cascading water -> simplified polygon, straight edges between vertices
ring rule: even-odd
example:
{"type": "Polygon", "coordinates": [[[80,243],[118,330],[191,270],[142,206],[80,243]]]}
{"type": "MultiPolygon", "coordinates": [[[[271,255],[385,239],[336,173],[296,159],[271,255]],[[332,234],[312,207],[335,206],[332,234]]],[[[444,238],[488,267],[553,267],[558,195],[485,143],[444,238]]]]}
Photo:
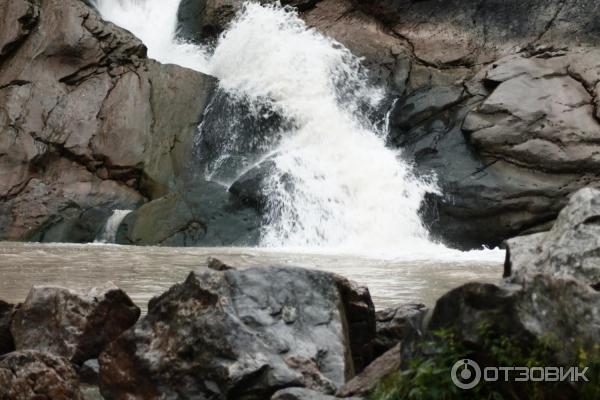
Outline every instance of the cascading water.
{"type": "Polygon", "coordinates": [[[95,241],[95,243],[102,243],[109,244],[116,243],[116,240],[118,229],[123,221],[133,210],[114,210],[112,215],[109,218],[105,224],[102,231],[98,236],[95,241]]]}
{"type": "MultiPolygon", "coordinates": [[[[418,215],[419,206],[426,192],[436,190],[435,185],[416,178],[398,152],[385,146],[385,133],[369,121],[365,114],[383,98],[381,91],[368,85],[358,59],[340,44],[307,27],[294,12],[279,6],[247,3],[236,19],[220,38],[212,52],[202,47],[179,42],[176,38],[178,0],[98,0],[98,8],[105,18],[130,30],[141,38],[148,47],[150,56],[162,62],[178,64],[218,77],[224,99],[245,104],[244,110],[257,121],[277,114],[283,122],[268,131],[270,137],[263,141],[260,153],[234,164],[238,175],[262,159],[267,159],[274,165],[262,191],[267,201],[262,243],[265,247],[330,248],[353,251],[370,250],[421,253],[439,252],[443,247],[430,242],[418,215]]],[[[208,177],[228,176],[218,169],[244,147],[237,135],[227,131],[241,117],[232,113],[218,118],[227,118],[229,123],[219,125],[223,152],[207,168],[208,177]]]]}

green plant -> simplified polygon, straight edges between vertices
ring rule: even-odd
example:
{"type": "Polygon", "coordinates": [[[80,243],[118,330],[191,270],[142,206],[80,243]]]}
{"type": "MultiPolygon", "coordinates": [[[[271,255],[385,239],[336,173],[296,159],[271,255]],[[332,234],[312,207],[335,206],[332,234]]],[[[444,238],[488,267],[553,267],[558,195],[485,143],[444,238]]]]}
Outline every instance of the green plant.
{"type": "Polygon", "coordinates": [[[450,371],[456,361],[466,358],[474,359],[482,366],[509,366],[542,367],[557,365],[555,356],[560,348],[560,343],[550,336],[528,342],[520,341],[510,337],[497,335],[490,324],[481,324],[479,335],[479,345],[467,344],[450,330],[435,331],[431,339],[420,344],[421,355],[410,362],[407,368],[391,375],[382,381],[371,397],[372,400],[429,400],[480,399],[484,400],[519,399],[541,400],[546,399],[600,399],[600,345],[596,345],[591,351],[585,351],[583,346],[578,346],[579,351],[577,357],[570,366],[588,367],[589,382],[581,383],[576,386],[567,382],[482,382],[471,390],[461,390],[452,383],[450,371]]]}

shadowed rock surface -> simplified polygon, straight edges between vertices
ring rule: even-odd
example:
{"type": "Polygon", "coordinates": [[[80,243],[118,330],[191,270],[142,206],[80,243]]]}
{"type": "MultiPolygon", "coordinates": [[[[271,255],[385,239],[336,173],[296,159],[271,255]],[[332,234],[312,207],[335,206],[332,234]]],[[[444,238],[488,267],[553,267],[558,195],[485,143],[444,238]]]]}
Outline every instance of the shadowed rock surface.
{"type": "Polygon", "coordinates": [[[12,335],[10,331],[10,327],[13,317],[14,312],[16,308],[13,304],[10,304],[0,300],[0,355],[2,355],[14,351],[14,343],[12,335]]]}
{"type": "Polygon", "coordinates": [[[0,357],[0,398],[8,400],[41,399],[66,400],[83,400],[79,387],[79,382],[76,372],[66,359],[47,353],[35,351],[17,351],[4,356],[0,357]]]}
{"type": "Polygon", "coordinates": [[[185,282],[176,286],[150,302],[147,316],[108,347],[100,357],[101,392],[107,399],[120,399],[129,396],[140,398],[201,396],[215,398],[258,399],[268,398],[279,389],[298,385],[330,394],[355,374],[356,361],[352,357],[352,332],[345,311],[350,309],[344,298],[354,299],[362,295],[348,296],[341,292],[335,277],[327,273],[294,268],[263,267],[247,269],[191,273],[185,282]]]}
{"type": "Polygon", "coordinates": [[[64,357],[74,363],[80,364],[87,360],[96,358],[103,349],[123,332],[135,324],[140,314],[140,310],[125,293],[109,282],[104,286],[92,289],[87,294],[63,288],[44,286],[34,286],[25,301],[18,309],[14,316],[11,326],[11,330],[17,350],[33,349],[51,353],[64,357]]]}
{"type": "Polygon", "coordinates": [[[389,308],[382,310],[376,311],[376,337],[374,343],[374,352],[377,357],[381,356],[401,342],[422,336],[424,328],[424,319],[429,310],[424,304],[405,304],[395,308],[389,308]]]}

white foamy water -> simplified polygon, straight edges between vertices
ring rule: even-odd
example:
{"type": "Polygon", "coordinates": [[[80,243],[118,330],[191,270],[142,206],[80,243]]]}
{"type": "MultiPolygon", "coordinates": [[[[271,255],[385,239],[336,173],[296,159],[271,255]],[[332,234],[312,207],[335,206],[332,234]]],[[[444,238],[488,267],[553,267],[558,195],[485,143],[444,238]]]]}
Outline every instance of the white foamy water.
{"type": "Polygon", "coordinates": [[[110,216],[98,237],[96,238],[95,243],[106,243],[108,244],[115,243],[118,229],[121,224],[127,215],[129,215],[133,210],[114,210],[112,215],[110,216]]]}
{"type": "Polygon", "coordinates": [[[292,127],[280,133],[282,140],[267,154],[277,167],[265,189],[268,200],[268,210],[262,236],[262,245],[266,247],[329,252],[366,253],[405,258],[421,258],[500,259],[504,253],[499,251],[461,253],[431,242],[417,212],[425,193],[437,190],[435,185],[416,178],[398,151],[385,147],[385,132],[379,131],[366,118],[364,110],[376,105],[382,97],[381,91],[368,85],[358,59],[340,44],[307,27],[296,14],[280,7],[248,4],[219,40],[212,54],[202,47],[181,43],[176,38],[176,17],[179,0],[98,0],[98,7],[104,17],[136,34],[148,47],[150,56],[162,62],[179,64],[218,77],[222,88],[232,96],[257,105],[250,110],[262,110],[265,104],[291,122],[292,127]]]}

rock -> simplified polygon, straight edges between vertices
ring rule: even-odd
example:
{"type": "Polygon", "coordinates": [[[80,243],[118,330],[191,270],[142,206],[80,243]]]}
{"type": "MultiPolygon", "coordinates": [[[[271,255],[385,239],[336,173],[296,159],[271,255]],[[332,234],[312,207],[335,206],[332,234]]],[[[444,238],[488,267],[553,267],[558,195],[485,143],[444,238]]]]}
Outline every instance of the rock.
{"type": "MultiPolygon", "coordinates": [[[[289,389],[284,389],[277,392],[271,397],[271,400],[333,400],[340,398],[328,395],[312,390],[303,388],[287,388],[289,389]]],[[[363,398],[353,397],[348,400],[359,400],[363,398]]]]}
{"type": "Polygon", "coordinates": [[[518,348],[533,348],[538,341],[550,342],[557,347],[554,359],[560,365],[570,365],[576,361],[579,351],[597,351],[594,347],[600,334],[600,294],[585,284],[571,279],[563,279],[542,275],[536,275],[518,284],[506,284],[499,286],[490,284],[470,283],[447,293],[437,301],[429,326],[430,330],[446,329],[454,332],[458,339],[466,343],[483,353],[490,350],[486,347],[487,339],[484,328],[494,337],[506,338],[518,348]]]}
{"type": "Polygon", "coordinates": [[[0,300],[0,355],[8,353],[15,350],[14,343],[12,335],[10,331],[10,327],[16,307],[13,305],[0,300]]]}
{"type": "Polygon", "coordinates": [[[223,271],[235,269],[236,268],[216,258],[210,257],[207,260],[207,267],[210,269],[217,271],[223,271]]]}
{"type": "Polygon", "coordinates": [[[0,38],[0,139],[0,190],[0,240],[71,241],[92,241],[114,209],[135,209],[148,199],[157,198],[175,190],[191,179],[187,167],[193,155],[192,142],[206,106],[212,95],[217,80],[196,72],[171,65],[162,65],[146,58],[146,47],[129,32],[102,20],[96,11],[81,0],[16,1],[2,2],[0,38]]]}
{"type": "Polygon", "coordinates": [[[585,188],[575,193],[571,198],[568,204],[560,213],[553,227],[549,232],[536,234],[524,237],[518,237],[507,241],[508,257],[505,275],[510,276],[513,281],[519,282],[535,274],[542,274],[559,278],[574,279],[600,290],[600,192],[590,188],[585,188]]]}
{"type": "Polygon", "coordinates": [[[336,277],[324,272],[292,268],[262,267],[247,269],[191,273],[184,283],[173,286],[170,290],[149,303],[148,315],[110,345],[100,357],[101,392],[107,399],[173,397],[189,398],[195,396],[211,398],[266,399],[280,389],[295,386],[319,390],[332,391],[354,375],[355,366],[352,357],[349,327],[336,277]]]}
{"type": "MultiPolygon", "coordinates": [[[[213,39],[219,34],[226,29],[229,24],[233,21],[237,13],[243,8],[244,0],[182,0],[178,9],[178,35],[181,39],[195,43],[199,43],[204,39],[213,39]]],[[[281,5],[290,6],[302,11],[312,8],[320,0],[282,0],[281,5]]],[[[263,4],[276,3],[272,0],[259,1],[263,4]]]]}
{"type": "Polygon", "coordinates": [[[351,352],[356,373],[361,371],[375,358],[373,345],[374,345],[376,331],[375,312],[375,307],[371,298],[368,288],[359,286],[353,282],[341,276],[335,275],[335,279],[342,298],[343,309],[348,327],[351,352]]]}
{"type": "Polygon", "coordinates": [[[109,283],[104,286],[92,289],[87,292],[80,292],[59,287],[45,286],[34,286],[24,302],[15,313],[11,328],[17,350],[32,349],[51,353],[64,357],[77,364],[97,357],[104,347],[133,325],[139,317],[140,310],[123,291],[109,283]]]}
{"type": "Polygon", "coordinates": [[[120,226],[117,236],[117,242],[123,244],[181,246],[252,246],[258,244],[260,219],[255,209],[245,206],[227,192],[226,188],[216,183],[204,182],[187,190],[170,194],[146,204],[127,216],[120,226]]]}
{"type": "Polygon", "coordinates": [[[42,399],[65,400],[83,400],[79,387],[78,377],[68,360],[58,356],[38,351],[17,351],[4,356],[0,357],[0,398],[8,400],[42,399]]]}
{"type": "Polygon", "coordinates": [[[382,310],[376,312],[376,335],[374,343],[374,352],[376,357],[381,356],[401,342],[422,336],[425,316],[429,310],[424,304],[405,304],[395,308],[389,308],[382,310]]]}
{"type": "Polygon", "coordinates": [[[394,372],[400,370],[402,357],[401,343],[398,343],[391,349],[367,366],[365,370],[348,382],[337,391],[336,396],[347,398],[353,396],[367,396],[373,392],[382,379],[394,372]]]}

